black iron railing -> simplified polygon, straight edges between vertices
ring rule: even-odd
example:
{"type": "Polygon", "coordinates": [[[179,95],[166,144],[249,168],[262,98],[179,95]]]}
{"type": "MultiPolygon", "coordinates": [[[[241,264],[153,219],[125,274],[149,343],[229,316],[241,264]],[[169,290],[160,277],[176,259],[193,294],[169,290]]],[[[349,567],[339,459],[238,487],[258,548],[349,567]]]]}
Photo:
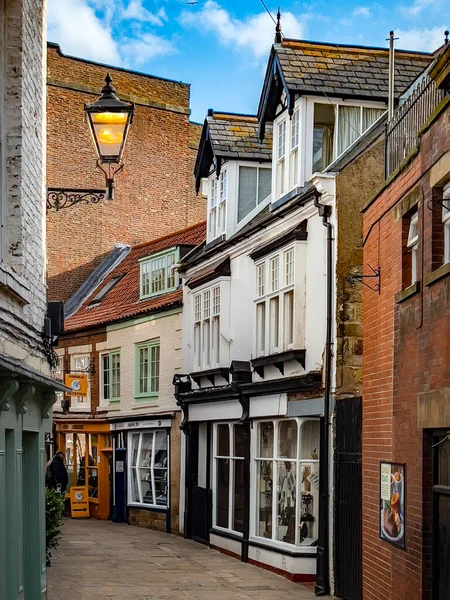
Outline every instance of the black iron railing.
{"type": "Polygon", "coordinates": [[[386,124],[385,153],[385,176],[388,177],[398,168],[408,155],[418,146],[420,130],[434,110],[444,97],[445,92],[437,87],[433,80],[426,75],[405,102],[398,107],[394,113],[393,118],[386,124]]]}

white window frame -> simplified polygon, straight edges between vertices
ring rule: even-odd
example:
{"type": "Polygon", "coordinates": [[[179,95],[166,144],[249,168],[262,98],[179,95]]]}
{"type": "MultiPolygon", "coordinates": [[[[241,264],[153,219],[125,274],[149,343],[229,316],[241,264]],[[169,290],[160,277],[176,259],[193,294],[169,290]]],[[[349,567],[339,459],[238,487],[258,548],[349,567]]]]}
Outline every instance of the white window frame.
{"type": "Polygon", "coordinates": [[[299,181],[300,137],[300,112],[298,106],[293,112],[290,125],[290,137],[289,135],[290,143],[289,168],[289,189],[292,189],[297,186],[299,181]]]}
{"type": "Polygon", "coordinates": [[[134,506],[149,507],[168,510],[170,507],[170,472],[169,468],[170,462],[170,437],[165,429],[154,429],[150,430],[129,431],[127,443],[127,473],[128,477],[127,490],[127,506],[134,506]],[[137,477],[138,490],[140,502],[132,501],[132,478],[131,473],[134,468],[139,473],[140,469],[150,471],[151,480],[153,503],[144,503],[142,490],[141,479],[137,477]],[[166,435],[167,449],[166,466],[155,466],[154,462],[155,458],[156,434],[163,431],[166,435]],[[165,504],[157,504],[154,502],[156,494],[155,475],[155,470],[166,471],[166,500],[165,504]],[[142,449],[142,442],[144,434],[153,434],[152,442],[151,461],[150,466],[144,467],[138,467],[140,460],[142,449]],[[132,460],[131,454],[132,450],[132,439],[133,435],[139,435],[138,449],[135,467],[131,464],[132,460]]]}
{"type": "Polygon", "coordinates": [[[108,405],[120,402],[120,396],[121,356],[120,347],[100,354],[100,400],[102,405],[108,405]],[[105,378],[104,359],[108,358],[108,363],[109,381],[108,385],[110,392],[108,398],[105,397],[105,378]],[[113,380],[113,361],[115,356],[119,356],[118,382],[114,383],[113,380]],[[113,386],[118,386],[119,394],[115,396],[112,394],[113,386]]]}
{"type": "MultiPolygon", "coordinates": [[[[320,438],[317,447],[318,458],[314,459],[301,456],[302,441],[301,437],[302,425],[308,421],[319,421],[319,418],[308,417],[286,419],[282,418],[254,420],[251,430],[250,504],[251,510],[255,513],[250,515],[250,540],[282,549],[300,548],[307,553],[316,554],[317,546],[300,543],[300,537],[301,487],[301,468],[305,465],[316,465],[316,473],[319,474],[320,456],[320,438]],[[295,544],[276,540],[277,524],[278,463],[283,461],[294,462],[296,466],[296,479],[295,544]],[[259,512],[260,492],[258,488],[259,476],[258,478],[259,464],[263,461],[271,461],[273,481],[272,486],[272,538],[263,537],[259,535],[259,512]],[[278,455],[279,423],[288,421],[297,421],[297,456],[292,460],[278,455]],[[267,458],[259,456],[259,437],[260,423],[272,422],[274,426],[273,450],[273,456],[267,458]]],[[[318,504],[312,509],[317,513],[316,524],[316,530],[318,534],[319,516],[318,506],[319,496],[318,488],[315,492],[315,500],[318,504]]]]}
{"type": "Polygon", "coordinates": [[[239,457],[235,455],[234,440],[234,427],[243,427],[238,422],[218,422],[214,423],[213,436],[213,527],[219,530],[231,532],[236,535],[242,537],[244,534],[233,529],[234,517],[234,501],[235,479],[235,467],[236,461],[245,461],[245,456],[239,457]],[[229,491],[228,514],[228,527],[225,528],[217,524],[217,518],[218,500],[217,496],[218,468],[217,464],[218,460],[229,460],[229,491]],[[229,430],[229,456],[222,456],[217,453],[218,446],[218,429],[219,425],[227,425],[229,430]]]}
{"type": "Polygon", "coordinates": [[[69,373],[73,372],[78,374],[82,372],[87,374],[87,396],[71,396],[71,404],[70,411],[77,412],[89,412],[91,409],[91,374],[90,369],[91,357],[89,353],[70,354],[70,369],[69,373]],[[87,364],[87,370],[81,370],[76,368],[77,366],[75,363],[77,359],[83,359],[87,364]]]}
{"type": "Polygon", "coordinates": [[[227,203],[229,192],[228,169],[223,167],[218,178],[214,173],[210,181],[210,189],[208,201],[208,241],[212,241],[226,232],[227,220],[227,203]]]}
{"type": "Polygon", "coordinates": [[[255,311],[254,325],[255,329],[255,357],[261,357],[279,353],[294,348],[295,310],[295,267],[296,257],[295,244],[290,244],[256,262],[255,267],[256,278],[254,303],[255,311]],[[291,317],[285,309],[288,302],[292,302],[291,317]],[[264,286],[260,283],[260,275],[264,270],[264,286]],[[288,262],[287,257],[293,259],[288,262]],[[289,264],[290,270],[286,269],[289,264]]]}
{"type": "Polygon", "coordinates": [[[140,266],[140,299],[144,299],[157,296],[175,290],[179,284],[179,276],[174,267],[179,261],[179,248],[173,247],[160,252],[143,258],[139,260],[140,266]],[[164,274],[159,281],[164,285],[158,290],[152,292],[153,279],[152,274],[162,270],[164,268],[164,274]]]}
{"type": "Polygon", "coordinates": [[[275,150],[276,154],[275,167],[275,194],[277,198],[282,196],[287,193],[286,177],[288,170],[288,166],[286,163],[286,143],[290,138],[289,131],[290,133],[289,120],[286,114],[285,118],[280,121],[276,126],[275,150]]]}
{"type": "Polygon", "coordinates": [[[450,182],[443,186],[442,197],[443,202],[442,213],[442,219],[444,230],[444,264],[450,262],[450,182]]]}
{"type": "Polygon", "coordinates": [[[219,367],[221,355],[221,317],[222,289],[219,282],[206,288],[193,292],[193,311],[194,371],[200,371],[212,369],[219,367]]]}
{"type": "Polygon", "coordinates": [[[411,285],[417,282],[418,278],[418,260],[419,238],[418,215],[417,210],[410,218],[407,246],[411,253],[411,285]]]}

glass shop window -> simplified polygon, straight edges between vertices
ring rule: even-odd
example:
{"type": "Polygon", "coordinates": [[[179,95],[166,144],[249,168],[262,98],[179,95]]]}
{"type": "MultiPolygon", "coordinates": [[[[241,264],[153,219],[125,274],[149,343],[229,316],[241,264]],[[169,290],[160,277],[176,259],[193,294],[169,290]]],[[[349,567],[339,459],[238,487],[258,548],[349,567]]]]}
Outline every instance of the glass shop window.
{"type": "Polygon", "coordinates": [[[168,437],[165,430],[138,432],[128,433],[128,473],[129,477],[128,500],[129,505],[137,505],[161,507],[167,507],[168,491],[168,437]]]}

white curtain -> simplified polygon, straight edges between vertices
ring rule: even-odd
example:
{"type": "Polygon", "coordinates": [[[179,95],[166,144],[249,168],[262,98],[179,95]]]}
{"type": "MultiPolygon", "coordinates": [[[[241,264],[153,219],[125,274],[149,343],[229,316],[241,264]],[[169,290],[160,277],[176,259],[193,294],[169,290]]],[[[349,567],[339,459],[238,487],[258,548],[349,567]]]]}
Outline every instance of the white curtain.
{"type": "Polygon", "coordinates": [[[339,107],[337,140],[336,149],[336,157],[343,153],[359,136],[361,132],[361,108],[359,107],[344,106],[340,105],[339,107]]]}

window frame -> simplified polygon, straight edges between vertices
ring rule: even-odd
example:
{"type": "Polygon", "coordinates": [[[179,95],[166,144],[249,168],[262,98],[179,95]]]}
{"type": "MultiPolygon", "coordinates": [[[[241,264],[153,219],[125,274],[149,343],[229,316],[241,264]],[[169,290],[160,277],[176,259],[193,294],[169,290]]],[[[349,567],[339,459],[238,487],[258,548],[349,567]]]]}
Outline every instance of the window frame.
{"type": "MultiPolygon", "coordinates": [[[[320,428],[317,443],[317,458],[315,459],[301,456],[302,446],[302,426],[309,421],[320,423],[319,417],[306,417],[277,418],[265,419],[255,419],[251,430],[250,501],[250,506],[254,507],[254,515],[250,514],[250,540],[282,549],[298,549],[314,555],[317,551],[317,545],[307,545],[300,542],[300,535],[302,483],[302,467],[308,465],[317,465],[314,472],[318,474],[320,466],[320,428]],[[296,488],[295,523],[295,542],[291,543],[276,539],[277,533],[278,487],[278,470],[280,462],[287,462],[294,463],[296,467],[296,488]],[[271,491],[272,507],[272,534],[270,538],[259,535],[260,501],[260,472],[259,463],[264,462],[272,462],[272,487],[271,491]],[[281,456],[279,452],[279,434],[280,424],[295,420],[297,427],[297,446],[295,458],[281,456]],[[260,456],[259,447],[259,436],[260,426],[264,423],[273,423],[273,448],[271,457],[260,456]]],[[[314,520],[316,525],[315,529],[318,535],[319,517],[319,490],[315,489],[315,499],[313,510],[317,516],[314,520]]],[[[313,536],[311,540],[317,540],[318,536],[313,536]]]]}
{"type": "Polygon", "coordinates": [[[255,262],[254,330],[254,356],[258,358],[280,353],[295,348],[295,329],[296,307],[295,303],[296,293],[295,264],[298,259],[296,255],[296,243],[291,243],[255,262]],[[291,306],[292,314],[288,321],[285,313],[286,297],[292,294],[291,306]],[[258,279],[261,268],[263,268],[265,275],[263,294],[261,294],[261,287],[258,279]],[[286,267],[289,263],[291,278],[289,284],[287,278],[288,272],[286,267]],[[288,326],[291,322],[291,333],[288,337],[288,326]],[[292,259],[288,264],[287,259],[289,254],[292,259]],[[264,309],[260,308],[262,304],[266,305],[264,309]],[[262,324],[261,318],[264,318],[264,324],[262,324]],[[274,280],[275,271],[277,275],[274,280]]]}
{"type": "Polygon", "coordinates": [[[135,382],[134,397],[135,401],[150,399],[158,399],[160,390],[161,356],[161,346],[159,337],[154,339],[135,343],[135,382]],[[140,351],[144,349],[148,349],[147,372],[147,392],[139,392],[141,379],[140,372],[140,351]],[[151,357],[153,348],[158,348],[158,366],[157,375],[153,378],[157,379],[157,391],[151,391],[152,383],[152,362],[151,357]]]}
{"type": "Polygon", "coordinates": [[[100,353],[100,399],[102,404],[105,405],[112,404],[120,402],[120,375],[121,377],[120,368],[121,366],[120,361],[121,355],[120,348],[100,353]],[[110,376],[110,381],[107,385],[111,391],[113,388],[112,374],[113,372],[113,356],[119,356],[119,382],[118,380],[119,395],[114,397],[111,393],[108,398],[105,398],[104,392],[105,384],[105,372],[103,362],[104,358],[108,357],[108,369],[110,376]]]}
{"type": "Polygon", "coordinates": [[[210,176],[210,180],[208,200],[208,210],[207,221],[208,241],[212,241],[225,234],[227,227],[227,208],[229,193],[229,185],[228,168],[223,166],[217,178],[215,171],[210,176]]]}
{"type": "MultiPolygon", "coordinates": [[[[149,429],[128,431],[127,442],[127,506],[158,509],[166,511],[170,509],[170,433],[164,428],[159,429],[149,429]],[[140,469],[145,469],[149,470],[151,479],[146,481],[151,482],[152,494],[153,503],[136,502],[132,500],[132,478],[131,474],[133,468],[136,470],[138,475],[140,469]],[[166,467],[156,467],[154,462],[155,458],[156,434],[164,431],[166,439],[166,450],[167,454],[166,459],[166,467]],[[155,470],[166,470],[166,504],[156,504],[155,470]],[[140,466],[143,435],[152,434],[151,464],[145,467],[140,466]],[[132,466],[132,461],[131,452],[133,447],[132,440],[134,435],[139,435],[139,439],[136,460],[136,465],[132,466]]],[[[141,479],[137,479],[138,485],[138,490],[140,499],[143,497],[141,485],[141,479]]]]}
{"type": "Polygon", "coordinates": [[[212,523],[214,528],[218,530],[228,532],[243,538],[243,532],[240,532],[233,528],[234,521],[235,493],[235,469],[237,461],[245,462],[245,456],[236,456],[234,440],[234,431],[235,427],[245,427],[245,425],[235,421],[229,421],[225,422],[215,422],[213,425],[213,445],[212,456],[213,460],[212,485],[213,500],[212,523]],[[218,495],[217,491],[218,477],[218,460],[229,460],[229,479],[228,500],[228,527],[224,527],[218,524],[218,517],[217,513],[218,507],[218,495]],[[218,455],[218,432],[219,426],[228,426],[229,442],[229,456],[218,455]]]}
{"type": "Polygon", "coordinates": [[[77,412],[89,412],[91,409],[91,372],[90,368],[91,360],[91,352],[85,352],[79,353],[70,354],[70,365],[69,374],[73,372],[78,373],[82,372],[87,374],[87,396],[77,396],[71,395],[70,400],[71,402],[70,411],[77,412]],[[88,359],[88,368],[82,371],[75,368],[74,363],[76,359],[88,359]],[[78,400],[81,398],[86,398],[85,402],[78,400]],[[76,404],[74,407],[74,400],[76,404]]]}
{"type": "Polygon", "coordinates": [[[418,280],[418,263],[419,237],[419,226],[418,211],[416,210],[410,217],[409,222],[409,226],[407,243],[406,245],[411,253],[411,281],[410,285],[415,284],[418,280]],[[412,237],[412,232],[414,227],[416,227],[417,233],[412,237]]]}
{"type": "Polygon", "coordinates": [[[450,262],[450,181],[443,186],[442,193],[442,220],[444,231],[444,249],[443,264],[450,262]]]}
{"type": "Polygon", "coordinates": [[[196,290],[193,294],[193,345],[194,371],[200,371],[218,368],[220,364],[221,353],[220,349],[221,333],[221,322],[223,295],[222,285],[219,281],[208,287],[196,290]],[[205,298],[208,298],[207,303],[205,309],[205,298]],[[208,338],[208,344],[205,343],[206,335],[208,338]]]}
{"type": "Polygon", "coordinates": [[[176,290],[179,285],[179,273],[172,267],[178,263],[179,263],[179,248],[175,246],[162,251],[139,259],[140,267],[140,283],[139,288],[140,296],[140,300],[151,298],[176,290]],[[165,280],[166,287],[164,289],[153,292],[144,293],[144,285],[148,287],[151,291],[152,283],[152,271],[151,266],[154,261],[166,258],[174,254],[173,263],[170,265],[165,264],[164,268],[166,269],[165,280]],[[150,264],[150,269],[148,272],[148,284],[144,282],[143,278],[144,274],[143,272],[144,266],[150,264]],[[167,286],[171,279],[173,279],[173,285],[167,286]],[[171,275],[169,275],[169,270],[171,271],[171,275]]]}

